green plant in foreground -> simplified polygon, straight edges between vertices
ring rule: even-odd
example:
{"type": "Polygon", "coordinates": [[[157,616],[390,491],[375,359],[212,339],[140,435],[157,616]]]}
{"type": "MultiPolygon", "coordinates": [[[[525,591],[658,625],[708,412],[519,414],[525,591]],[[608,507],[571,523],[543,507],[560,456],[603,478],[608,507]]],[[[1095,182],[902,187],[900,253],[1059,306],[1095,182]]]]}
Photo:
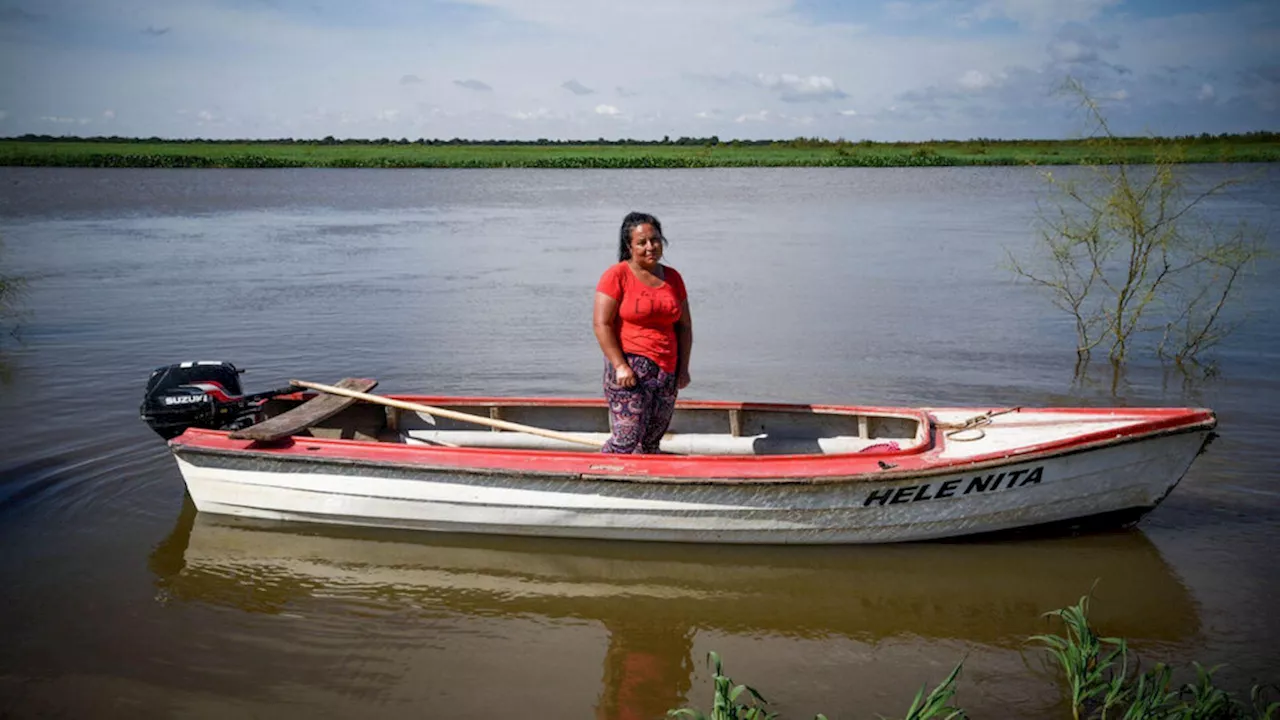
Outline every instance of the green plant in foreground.
{"type": "Polygon", "coordinates": [[[1044,616],[1058,618],[1064,625],[1066,635],[1036,635],[1030,639],[1045,645],[1067,675],[1074,718],[1080,719],[1083,709],[1101,696],[1104,713],[1121,699],[1128,654],[1124,639],[1099,637],[1087,621],[1088,596],[1084,596],[1077,605],[1049,612],[1044,616]],[[1118,673],[1113,670],[1118,658],[1122,667],[1118,673]]]}
{"type": "Polygon", "coordinates": [[[1046,613],[1046,617],[1059,619],[1064,627],[1064,635],[1035,635],[1030,640],[1044,645],[1066,674],[1070,690],[1073,717],[1105,719],[1111,717],[1127,720],[1230,720],[1253,717],[1263,720],[1270,720],[1280,708],[1280,702],[1265,706],[1261,687],[1255,686],[1251,693],[1251,707],[1247,708],[1213,683],[1213,675],[1219,667],[1207,668],[1195,662],[1196,680],[1174,688],[1172,668],[1160,662],[1145,672],[1130,671],[1128,646],[1123,639],[1100,637],[1087,620],[1089,596],[1083,596],[1076,605],[1046,613]]]}
{"type": "Polygon", "coordinates": [[[904,720],[928,720],[939,717],[943,720],[958,720],[968,717],[963,710],[951,706],[950,702],[955,693],[955,684],[964,661],[960,661],[946,679],[925,696],[923,687],[918,692],[912,703],[904,720]]]}
{"type": "MultiPolygon", "coordinates": [[[[778,718],[778,714],[765,710],[767,702],[759,692],[747,685],[734,685],[733,680],[723,674],[720,656],[713,651],[708,654],[708,662],[713,668],[714,695],[711,715],[707,715],[696,709],[683,708],[668,711],[668,717],[690,718],[694,720],[771,720],[778,718]],[[744,692],[748,694],[747,704],[737,702],[744,692]]],[[[926,695],[923,686],[917,694],[903,720],[961,720],[967,717],[964,711],[949,705],[955,694],[955,684],[962,666],[962,662],[957,664],[948,677],[926,695]]],[[[815,716],[815,720],[827,720],[826,716],[820,713],[815,716]]]]}
{"type": "Polygon", "coordinates": [[[763,709],[767,702],[755,689],[741,684],[734,686],[732,679],[723,674],[720,656],[713,651],[708,653],[708,664],[713,667],[713,677],[714,693],[712,711],[709,716],[700,711],[686,708],[668,711],[668,716],[691,718],[695,720],[771,720],[777,717],[776,713],[769,712],[763,709]],[[744,704],[737,701],[744,693],[748,693],[748,702],[744,704]]]}
{"type": "MultiPolygon", "coordinates": [[[[1095,720],[1276,720],[1280,713],[1280,701],[1268,702],[1268,688],[1253,686],[1247,706],[1214,684],[1213,676],[1219,667],[1208,668],[1193,662],[1196,679],[1177,687],[1173,682],[1174,668],[1159,662],[1143,673],[1131,666],[1129,649],[1124,639],[1100,636],[1088,621],[1089,596],[1085,595],[1075,605],[1045,613],[1045,617],[1058,620],[1064,626],[1064,635],[1046,634],[1031,636],[1030,641],[1042,644],[1063,669],[1069,685],[1073,718],[1095,720]]],[[[780,716],[765,709],[767,703],[759,692],[724,675],[720,655],[710,651],[707,662],[713,669],[714,696],[711,714],[688,708],[669,710],[667,716],[695,720],[771,720],[780,716]]],[[[963,661],[937,686],[926,694],[924,687],[916,695],[903,720],[959,720],[968,717],[964,710],[951,706],[963,661]]],[[[827,720],[820,713],[814,720],[827,720]]]]}
{"type": "Polygon", "coordinates": [[[1280,701],[1272,702],[1267,704],[1263,693],[1264,689],[1260,686],[1254,686],[1251,690],[1250,696],[1251,704],[1257,718],[1264,720],[1270,720],[1280,714],[1280,701]]]}

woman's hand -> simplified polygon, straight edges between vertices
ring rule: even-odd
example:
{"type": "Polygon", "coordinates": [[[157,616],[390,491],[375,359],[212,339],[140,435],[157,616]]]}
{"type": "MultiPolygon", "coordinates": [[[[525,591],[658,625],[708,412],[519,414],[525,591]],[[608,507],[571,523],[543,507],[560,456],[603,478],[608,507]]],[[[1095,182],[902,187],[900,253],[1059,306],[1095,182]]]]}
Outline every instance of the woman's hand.
{"type": "Polygon", "coordinates": [[[635,386],[636,382],[636,377],[634,372],[628,364],[620,364],[615,367],[615,380],[617,385],[629,388],[635,386]]]}
{"type": "Polygon", "coordinates": [[[677,389],[684,389],[691,383],[691,377],[689,371],[683,371],[678,374],[677,383],[677,389]]]}

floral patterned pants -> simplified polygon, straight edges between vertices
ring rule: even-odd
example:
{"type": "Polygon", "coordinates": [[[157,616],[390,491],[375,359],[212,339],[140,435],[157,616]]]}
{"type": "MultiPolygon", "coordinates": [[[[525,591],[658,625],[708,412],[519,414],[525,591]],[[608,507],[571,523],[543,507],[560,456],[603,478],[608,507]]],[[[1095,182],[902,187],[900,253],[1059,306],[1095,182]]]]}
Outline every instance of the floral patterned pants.
{"type": "Polygon", "coordinates": [[[612,435],[601,452],[619,454],[658,453],[660,442],[670,423],[674,410],[678,392],[676,375],[662,370],[653,360],[640,355],[626,354],[625,358],[636,376],[636,384],[628,389],[617,384],[615,370],[607,360],[604,375],[604,394],[609,406],[612,435]]]}

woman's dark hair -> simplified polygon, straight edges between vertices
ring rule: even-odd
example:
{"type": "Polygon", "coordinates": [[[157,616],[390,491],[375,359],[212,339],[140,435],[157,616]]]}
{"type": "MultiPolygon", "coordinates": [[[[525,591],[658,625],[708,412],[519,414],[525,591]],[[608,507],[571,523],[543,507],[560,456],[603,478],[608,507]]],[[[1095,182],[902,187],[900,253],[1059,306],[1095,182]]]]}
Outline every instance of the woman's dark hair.
{"type": "Polygon", "coordinates": [[[636,227],[645,224],[651,224],[657,233],[664,247],[667,241],[663,233],[661,225],[657,218],[650,214],[637,212],[631,212],[625,216],[620,229],[619,248],[619,261],[628,261],[631,257],[630,245],[632,230],[636,227]]]}

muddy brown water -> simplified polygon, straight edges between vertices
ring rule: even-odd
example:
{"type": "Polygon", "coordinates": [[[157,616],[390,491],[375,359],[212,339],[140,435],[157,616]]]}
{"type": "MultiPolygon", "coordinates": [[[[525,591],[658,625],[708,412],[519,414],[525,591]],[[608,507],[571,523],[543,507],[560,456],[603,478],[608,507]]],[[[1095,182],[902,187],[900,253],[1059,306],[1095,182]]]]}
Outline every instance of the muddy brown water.
{"type": "MultiPolygon", "coordinates": [[[[1233,691],[1280,679],[1278,454],[1280,337],[1274,253],[1240,291],[1246,323],[1220,351],[1218,375],[1194,382],[1140,359],[1116,385],[1103,370],[1073,380],[1071,324],[1005,269],[1005,252],[1030,249],[1043,186],[1033,169],[740,169],[673,171],[204,171],[0,169],[0,272],[27,277],[20,345],[6,343],[0,399],[0,598],[0,715],[206,717],[248,714],[277,717],[660,717],[673,706],[710,707],[707,651],[718,651],[734,679],[756,686],[785,717],[902,715],[921,684],[937,682],[963,659],[958,702],[976,717],[1063,717],[1063,684],[1027,636],[1053,628],[1039,616],[1094,590],[1093,617],[1105,633],[1127,637],[1145,662],[1225,664],[1217,677],[1233,691]],[[602,365],[589,328],[591,288],[615,252],[618,221],[632,208],[657,213],[671,242],[666,259],[687,278],[695,317],[692,398],[897,405],[1199,405],[1217,410],[1222,434],[1163,505],[1132,529],[1079,536],[874,547],[716,547],[441,535],[235,522],[195,513],[164,444],[136,418],[143,384],[153,367],[188,359],[227,359],[247,368],[246,390],[269,389],[294,376],[326,383],[348,375],[377,376],[382,392],[594,397],[602,365]]],[[[1216,220],[1247,219],[1276,239],[1280,170],[1266,167],[1192,169],[1194,183],[1254,172],[1253,182],[1207,206],[1216,220]]]]}

